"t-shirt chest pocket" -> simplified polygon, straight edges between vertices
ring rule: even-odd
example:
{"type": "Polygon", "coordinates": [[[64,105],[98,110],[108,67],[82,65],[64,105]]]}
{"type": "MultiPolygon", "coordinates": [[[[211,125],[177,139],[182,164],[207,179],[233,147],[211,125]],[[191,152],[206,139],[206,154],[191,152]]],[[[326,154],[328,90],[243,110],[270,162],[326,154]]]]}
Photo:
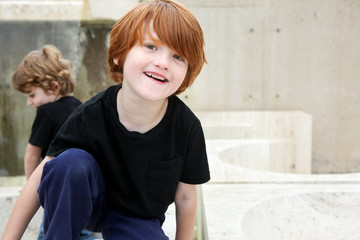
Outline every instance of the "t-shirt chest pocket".
{"type": "Polygon", "coordinates": [[[172,202],[175,196],[177,185],[181,176],[182,170],[182,157],[181,157],[167,161],[149,161],[149,169],[147,177],[147,190],[150,197],[164,200],[164,198],[171,202],[172,202]]]}

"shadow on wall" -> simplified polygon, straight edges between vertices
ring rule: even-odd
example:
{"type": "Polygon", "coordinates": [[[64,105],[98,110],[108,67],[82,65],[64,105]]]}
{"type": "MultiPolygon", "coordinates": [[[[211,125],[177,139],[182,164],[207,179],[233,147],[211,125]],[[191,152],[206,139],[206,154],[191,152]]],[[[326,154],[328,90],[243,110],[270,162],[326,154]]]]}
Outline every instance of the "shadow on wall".
{"type": "Polygon", "coordinates": [[[35,110],[26,105],[26,99],[23,95],[12,88],[11,79],[13,72],[26,54],[35,49],[39,49],[46,44],[52,44],[58,47],[64,55],[64,57],[72,61],[74,65],[74,76],[77,86],[75,90],[74,95],[82,101],[86,101],[90,97],[114,83],[108,78],[107,56],[109,33],[114,22],[110,21],[1,21],[0,27],[0,69],[0,176],[23,175],[23,157],[30,133],[31,125],[35,115],[35,110]]]}

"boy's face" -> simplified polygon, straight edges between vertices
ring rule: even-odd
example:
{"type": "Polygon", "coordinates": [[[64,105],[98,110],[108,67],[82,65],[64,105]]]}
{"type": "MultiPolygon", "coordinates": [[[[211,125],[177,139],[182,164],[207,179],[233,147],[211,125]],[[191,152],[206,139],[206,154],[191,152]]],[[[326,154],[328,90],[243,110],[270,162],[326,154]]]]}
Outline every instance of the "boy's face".
{"type": "Polygon", "coordinates": [[[26,94],[27,98],[27,104],[35,108],[36,109],[40,106],[44,104],[56,101],[58,99],[58,95],[54,94],[55,93],[51,91],[48,93],[46,93],[42,88],[38,87],[30,87],[30,92],[26,94]]]}
{"type": "MultiPolygon", "coordinates": [[[[155,44],[154,42],[146,32],[145,34],[143,44],[138,43],[134,45],[127,55],[123,67],[123,86],[125,90],[126,86],[134,94],[144,100],[156,101],[165,99],[174,93],[181,85],[186,75],[188,67],[188,62],[180,57],[176,52],[165,45],[161,44],[155,44]]],[[[157,40],[157,36],[150,25],[150,34],[157,40]]],[[[117,63],[116,58],[113,62],[117,63]]]]}

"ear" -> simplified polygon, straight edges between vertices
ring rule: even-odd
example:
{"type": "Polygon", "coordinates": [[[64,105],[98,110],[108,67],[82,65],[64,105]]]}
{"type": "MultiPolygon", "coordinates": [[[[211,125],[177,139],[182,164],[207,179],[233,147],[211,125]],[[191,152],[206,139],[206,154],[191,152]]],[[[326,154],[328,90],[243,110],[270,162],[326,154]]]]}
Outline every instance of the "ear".
{"type": "Polygon", "coordinates": [[[115,65],[118,65],[118,58],[114,58],[113,61],[115,65]]]}
{"type": "Polygon", "coordinates": [[[59,94],[60,90],[60,86],[58,82],[57,81],[53,81],[51,82],[52,88],[54,90],[52,90],[55,95],[59,94]]]}

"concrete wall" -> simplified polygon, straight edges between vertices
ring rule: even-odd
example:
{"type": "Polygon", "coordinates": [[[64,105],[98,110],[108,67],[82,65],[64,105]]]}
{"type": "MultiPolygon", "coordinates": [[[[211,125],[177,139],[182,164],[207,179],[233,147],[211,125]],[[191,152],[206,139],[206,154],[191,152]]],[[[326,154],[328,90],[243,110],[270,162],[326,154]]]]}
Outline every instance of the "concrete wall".
{"type": "Polygon", "coordinates": [[[199,20],[204,30],[208,62],[200,76],[191,89],[185,93],[184,99],[193,108],[203,110],[300,110],[313,115],[313,172],[347,172],[360,170],[360,130],[359,126],[360,118],[360,0],[301,0],[234,0],[214,1],[206,0],[200,1],[182,0],[182,2],[192,10],[199,20]]]}
{"type": "MultiPolygon", "coordinates": [[[[360,119],[359,97],[360,83],[360,43],[360,1],[356,0],[222,0],[179,0],[196,15],[204,30],[208,63],[193,86],[181,96],[194,110],[300,110],[313,115],[313,172],[348,172],[360,170],[360,149],[357,145],[360,141],[360,131],[357,125],[360,119]]],[[[0,18],[7,21],[30,20],[39,20],[56,21],[61,20],[80,21],[79,28],[83,25],[80,20],[95,21],[106,18],[116,19],[139,1],[125,0],[121,1],[109,0],[104,1],[94,0],[68,0],[48,1],[32,0],[18,1],[0,1],[0,18]],[[52,1],[54,5],[45,5],[52,1]]],[[[96,79],[106,75],[106,64],[99,67],[101,74],[97,77],[92,74],[89,62],[85,63],[83,48],[92,38],[94,31],[83,32],[79,30],[73,42],[78,58],[77,74],[81,75],[77,81],[84,83],[78,89],[86,89],[85,93],[74,93],[86,97],[108,85],[106,77],[98,84],[96,79]],[[89,76],[94,77],[90,82],[89,76]]],[[[44,32],[38,43],[32,45],[26,40],[29,34],[22,34],[21,55],[49,39],[64,45],[72,38],[59,41],[45,34],[55,35],[60,30],[55,28],[48,32],[44,32]]],[[[0,97],[6,99],[12,94],[9,84],[11,69],[2,70],[0,82],[2,91],[0,97]]],[[[2,65],[20,60],[20,52],[15,59],[12,53],[2,47],[0,59],[2,65]]],[[[0,29],[1,45],[12,50],[17,48],[0,29]],[[8,45],[4,44],[5,39],[8,45]]],[[[106,49],[102,46],[86,56],[101,56],[97,63],[106,58],[106,49]]],[[[20,100],[14,105],[7,105],[4,101],[2,105],[10,109],[20,109],[8,114],[17,115],[24,108],[20,106],[20,100]]],[[[0,143],[4,141],[3,119],[1,122],[0,143]]],[[[107,34],[101,33],[101,38],[100,42],[107,41],[107,34]]]]}
{"type": "Polygon", "coordinates": [[[29,52],[35,49],[39,49],[43,45],[48,44],[52,44],[60,48],[66,57],[75,63],[77,58],[77,44],[73,46],[72,42],[77,42],[77,34],[79,30],[79,22],[35,22],[19,21],[15,22],[9,21],[0,21],[0,112],[0,175],[13,175],[23,173],[23,158],[27,142],[29,138],[30,128],[35,115],[35,110],[26,105],[26,97],[12,88],[11,79],[13,72],[24,56],[29,52]]]}
{"type": "Polygon", "coordinates": [[[35,110],[26,105],[26,97],[12,88],[11,79],[13,72],[24,56],[30,51],[41,48],[44,44],[52,44],[58,47],[66,58],[72,61],[74,66],[73,76],[76,82],[75,96],[84,101],[113,83],[108,78],[107,60],[108,36],[114,20],[107,20],[91,19],[90,9],[81,0],[71,1],[67,0],[53,1],[38,1],[26,0],[24,1],[0,1],[0,47],[0,102],[0,176],[24,174],[23,159],[26,145],[29,138],[31,125],[35,115],[35,110]]]}

